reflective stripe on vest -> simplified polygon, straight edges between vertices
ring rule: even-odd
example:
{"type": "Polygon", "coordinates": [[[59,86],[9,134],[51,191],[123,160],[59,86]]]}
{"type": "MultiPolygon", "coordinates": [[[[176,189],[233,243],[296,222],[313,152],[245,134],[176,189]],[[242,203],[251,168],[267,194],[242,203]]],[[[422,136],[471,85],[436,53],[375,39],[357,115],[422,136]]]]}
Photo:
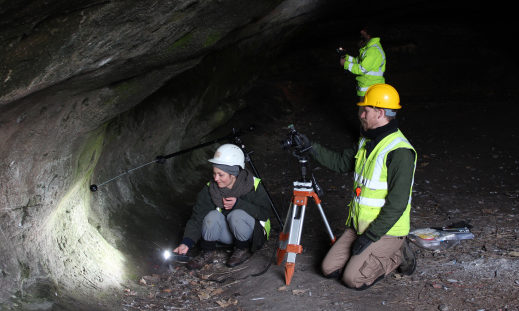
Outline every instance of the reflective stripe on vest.
{"type": "Polygon", "coordinates": [[[261,182],[261,179],[256,177],[254,177],[254,187],[255,191],[256,191],[258,187],[260,182],[261,182]]]}
{"type": "MultiPolygon", "coordinates": [[[[379,190],[387,190],[387,181],[380,181],[382,171],[384,164],[384,160],[388,152],[392,150],[396,145],[400,143],[404,143],[410,145],[410,144],[405,137],[397,137],[380,152],[377,157],[375,166],[372,177],[369,179],[365,177],[360,180],[362,184],[369,188],[379,190]]],[[[354,180],[359,180],[360,176],[355,172],[354,180]]]]}
{"type": "Polygon", "coordinates": [[[267,241],[269,238],[271,226],[270,219],[265,220],[267,221],[259,221],[259,222],[264,229],[264,233],[266,236],[267,241]]]}
{"type": "MultiPolygon", "coordinates": [[[[365,75],[376,76],[383,76],[384,72],[382,70],[385,63],[386,57],[385,59],[385,54],[382,49],[378,44],[373,44],[373,45],[369,47],[376,47],[382,56],[382,61],[380,66],[379,67],[378,71],[368,71],[359,64],[359,68],[365,75]]],[[[362,57],[364,57],[367,52],[368,49],[367,49],[363,52],[362,57]]]]}
{"type": "MultiPolygon", "coordinates": [[[[363,233],[369,225],[378,215],[381,209],[385,204],[385,199],[387,195],[387,170],[386,161],[388,153],[396,149],[401,148],[414,149],[399,130],[389,135],[380,142],[368,157],[366,157],[366,139],[362,138],[359,142],[359,149],[357,153],[356,158],[354,189],[358,187],[362,190],[356,195],[350,204],[350,210],[347,222],[347,225],[353,224],[358,234],[363,233]]],[[[409,193],[409,199],[405,210],[403,214],[395,224],[386,234],[394,236],[403,236],[409,234],[410,224],[410,214],[412,186],[414,182],[414,175],[409,193]]],[[[414,165],[416,166],[416,151],[414,165]]]]}

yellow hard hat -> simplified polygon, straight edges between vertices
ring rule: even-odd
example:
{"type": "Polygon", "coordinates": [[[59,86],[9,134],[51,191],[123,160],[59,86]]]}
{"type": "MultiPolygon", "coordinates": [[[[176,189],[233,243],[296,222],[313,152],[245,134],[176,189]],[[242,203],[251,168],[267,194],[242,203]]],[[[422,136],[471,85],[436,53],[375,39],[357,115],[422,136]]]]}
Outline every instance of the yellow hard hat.
{"type": "Polygon", "coordinates": [[[375,84],[370,86],[366,92],[364,97],[364,101],[357,104],[359,106],[371,106],[379,108],[394,109],[401,109],[400,100],[399,95],[395,88],[390,85],[386,84],[375,84]]]}

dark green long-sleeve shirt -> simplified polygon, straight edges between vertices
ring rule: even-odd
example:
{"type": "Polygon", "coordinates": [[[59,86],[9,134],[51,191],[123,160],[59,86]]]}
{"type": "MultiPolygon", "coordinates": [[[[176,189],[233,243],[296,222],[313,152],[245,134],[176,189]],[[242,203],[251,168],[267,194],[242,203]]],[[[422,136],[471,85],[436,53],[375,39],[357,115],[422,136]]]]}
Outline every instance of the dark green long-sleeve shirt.
{"type": "MultiPolygon", "coordinates": [[[[385,203],[376,219],[370,224],[365,233],[371,240],[376,241],[388,232],[398,220],[406,209],[408,203],[410,190],[413,180],[415,155],[413,150],[401,148],[388,153],[386,164],[388,168],[388,193],[385,203]]],[[[355,156],[357,152],[356,148],[347,148],[341,153],[333,151],[324,147],[317,143],[312,143],[312,154],[316,160],[324,166],[338,172],[353,172],[355,165],[355,156]]]]}

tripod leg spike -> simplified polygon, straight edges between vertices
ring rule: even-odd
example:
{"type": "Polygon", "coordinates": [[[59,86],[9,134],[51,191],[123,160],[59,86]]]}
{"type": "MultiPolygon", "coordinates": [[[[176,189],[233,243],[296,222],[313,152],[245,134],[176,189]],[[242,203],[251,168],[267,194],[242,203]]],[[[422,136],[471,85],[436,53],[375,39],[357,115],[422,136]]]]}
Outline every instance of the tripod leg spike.
{"type": "Polygon", "coordinates": [[[285,279],[286,285],[290,285],[291,281],[292,278],[294,273],[295,267],[295,263],[286,263],[285,268],[285,279]]]}

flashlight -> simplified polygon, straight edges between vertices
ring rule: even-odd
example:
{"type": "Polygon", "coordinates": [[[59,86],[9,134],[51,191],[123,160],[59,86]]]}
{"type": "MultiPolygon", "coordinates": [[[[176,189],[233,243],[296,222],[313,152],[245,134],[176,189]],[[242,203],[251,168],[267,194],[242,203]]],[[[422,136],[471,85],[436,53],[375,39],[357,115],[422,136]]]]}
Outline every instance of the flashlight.
{"type": "Polygon", "coordinates": [[[189,262],[192,258],[190,256],[174,253],[169,250],[165,250],[162,252],[162,256],[165,262],[176,262],[185,263],[189,262]]]}
{"type": "Polygon", "coordinates": [[[168,250],[164,250],[163,255],[164,259],[167,260],[171,257],[171,252],[168,250]]]}

